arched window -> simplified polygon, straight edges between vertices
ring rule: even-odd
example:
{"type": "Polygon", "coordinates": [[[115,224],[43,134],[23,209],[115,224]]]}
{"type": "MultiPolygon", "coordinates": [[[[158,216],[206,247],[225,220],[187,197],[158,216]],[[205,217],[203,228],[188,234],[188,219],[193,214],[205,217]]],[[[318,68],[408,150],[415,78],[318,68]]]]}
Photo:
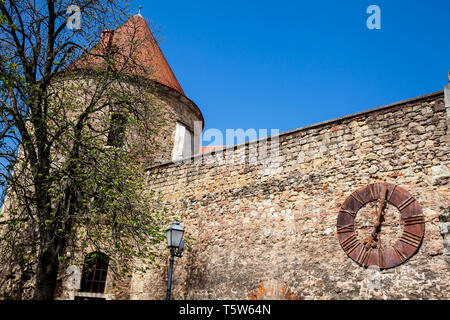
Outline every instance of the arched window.
{"type": "Polygon", "coordinates": [[[108,257],[104,254],[100,252],[94,252],[86,255],[84,263],[81,281],[80,286],[80,292],[104,293],[107,273],[108,269],[108,257]]]}

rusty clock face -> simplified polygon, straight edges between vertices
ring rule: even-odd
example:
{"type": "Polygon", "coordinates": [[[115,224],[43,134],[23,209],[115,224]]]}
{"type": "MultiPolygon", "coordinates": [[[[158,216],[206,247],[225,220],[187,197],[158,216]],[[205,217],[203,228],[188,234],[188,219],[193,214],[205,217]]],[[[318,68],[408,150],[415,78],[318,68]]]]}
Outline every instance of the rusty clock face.
{"type": "Polygon", "coordinates": [[[392,268],[403,263],[416,253],[421,244],[424,234],[425,225],[421,207],[417,201],[404,189],[396,185],[385,183],[374,183],[363,187],[355,191],[345,200],[340,208],[337,220],[337,236],[342,248],[350,258],[364,267],[377,266],[381,269],[392,268]],[[392,208],[399,213],[400,218],[397,224],[399,229],[403,229],[398,239],[386,239],[385,234],[381,240],[382,227],[391,228],[393,224],[389,215],[393,215],[392,208]],[[366,228],[366,232],[355,229],[355,223],[358,213],[370,210],[372,221],[366,228]],[[390,221],[389,226],[385,221],[390,221]],[[389,205],[390,210],[386,210],[389,205]]]}

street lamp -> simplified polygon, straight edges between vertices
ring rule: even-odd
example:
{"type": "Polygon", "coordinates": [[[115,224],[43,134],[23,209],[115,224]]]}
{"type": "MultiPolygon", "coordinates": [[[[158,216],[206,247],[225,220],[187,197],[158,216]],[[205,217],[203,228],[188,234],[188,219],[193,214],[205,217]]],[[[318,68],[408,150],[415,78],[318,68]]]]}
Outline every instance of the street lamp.
{"type": "Polygon", "coordinates": [[[180,223],[175,221],[168,229],[167,227],[166,233],[167,243],[170,250],[170,262],[168,282],[167,292],[166,296],[166,300],[170,300],[171,289],[174,259],[175,256],[182,257],[184,250],[184,242],[183,238],[184,230],[181,226],[180,223]]]}

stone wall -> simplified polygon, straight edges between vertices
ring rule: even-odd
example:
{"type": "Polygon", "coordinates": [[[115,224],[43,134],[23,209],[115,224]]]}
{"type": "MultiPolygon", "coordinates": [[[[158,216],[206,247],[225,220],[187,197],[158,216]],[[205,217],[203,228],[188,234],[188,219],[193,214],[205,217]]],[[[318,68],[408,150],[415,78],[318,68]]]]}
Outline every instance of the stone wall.
{"type": "MultiPolygon", "coordinates": [[[[435,93],[284,133],[267,140],[235,146],[184,162],[162,164],[149,169],[149,187],[159,192],[170,212],[175,216],[183,216],[182,225],[192,239],[183,257],[175,260],[173,299],[360,299],[376,298],[397,299],[450,299],[450,266],[444,250],[444,233],[447,229],[446,211],[450,205],[449,194],[448,111],[445,104],[444,91],[435,93]],[[387,182],[401,186],[414,196],[421,206],[425,217],[425,235],[418,252],[405,263],[395,268],[380,271],[362,267],[349,258],[341,248],[336,235],[336,220],[341,203],[355,190],[372,182],[387,182]],[[267,155],[262,152],[266,145],[268,149],[267,155]]],[[[130,299],[164,299],[167,280],[167,261],[161,261],[162,267],[144,275],[134,274],[130,286],[130,299]]],[[[382,227],[380,237],[388,242],[398,240],[402,229],[399,211],[387,208],[388,223],[382,227]]],[[[374,219],[368,210],[361,210],[354,224],[364,227],[374,219]]]]}

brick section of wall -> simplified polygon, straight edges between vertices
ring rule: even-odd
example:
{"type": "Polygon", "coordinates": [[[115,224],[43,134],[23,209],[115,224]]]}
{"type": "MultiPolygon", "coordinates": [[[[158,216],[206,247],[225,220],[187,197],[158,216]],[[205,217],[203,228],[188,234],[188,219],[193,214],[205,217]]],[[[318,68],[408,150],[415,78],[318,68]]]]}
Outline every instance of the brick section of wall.
{"type": "MultiPolygon", "coordinates": [[[[237,159],[233,164],[217,162],[224,157],[224,151],[206,155],[201,163],[169,163],[149,169],[149,187],[159,192],[170,212],[175,215],[187,214],[181,224],[194,239],[182,259],[176,259],[172,293],[175,299],[363,299],[371,298],[410,299],[450,298],[450,271],[444,256],[444,240],[439,227],[439,216],[450,204],[448,187],[450,163],[447,140],[447,120],[443,91],[367,112],[288,132],[279,136],[279,152],[257,160],[257,144],[244,144],[227,150],[237,159]],[[396,184],[409,191],[421,205],[425,218],[425,236],[419,251],[403,265],[383,271],[364,269],[348,258],[339,245],[336,234],[336,221],[340,204],[355,190],[367,184],[381,181],[396,184]]],[[[163,267],[143,275],[134,275],[130,287],[130,299],[164,299],[167,279],[167,261],[161,261],[163,267]]],[[[399,238],[399,214],[394,210],[387,210],[392,216],[392,223],[382,228],[383,239],[399,238]]]]}

